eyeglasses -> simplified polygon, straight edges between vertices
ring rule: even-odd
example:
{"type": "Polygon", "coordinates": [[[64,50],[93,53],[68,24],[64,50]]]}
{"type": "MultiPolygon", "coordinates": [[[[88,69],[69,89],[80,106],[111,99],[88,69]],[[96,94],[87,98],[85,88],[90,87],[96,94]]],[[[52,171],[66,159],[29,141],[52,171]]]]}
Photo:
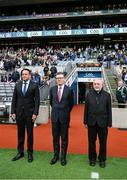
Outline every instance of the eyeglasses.
{"type": "Polygon", "coordinates": [[[94,85],[100,85],[100,83],[94,83],[94,85]]]}
{"type": "Polygon", "coordinates": [[[56,79],[63,79],[65,77],[56,77],[56,79]]]}

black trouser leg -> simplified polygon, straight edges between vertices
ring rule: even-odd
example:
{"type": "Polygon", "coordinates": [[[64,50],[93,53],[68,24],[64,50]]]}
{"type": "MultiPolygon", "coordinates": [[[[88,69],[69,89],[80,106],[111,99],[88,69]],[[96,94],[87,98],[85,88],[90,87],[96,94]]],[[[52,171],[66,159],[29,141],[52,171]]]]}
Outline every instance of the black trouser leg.
{"type": "Polygon", "coordinates": [[[17,119],[17,128],[18,142],[18,147],[17,148],[19,153],[23,153],[24,149],[24,145],[25,135],[25,122],[23,116],[21,119],[21,117],[17,119]]]}
{"type": "Polygon", "coordinates": [[[94,126],[88,126],[88,138],[89,146],[88,150],[89,158],[90,161],[96,161],[96,155],[97,157],[96,152],[96,146],[97,132],[97,126],[96,125],[94,126]]]}
{"type": "Polygon", "coordinates": [[[59,143],[60,139],[60,122],[59,121],[57,122],[53,122],[52,125],[52,129],[53,141],[54,155],[55,157],[59,157],[60,145],[60,141],[59,143]]]}
{"type": "Polygon", "coordinates": [[[34,122],[33,124],[32,119],[27,119],[26,121],[27,135],[27,152],[29,153],[33,153],[33,130],[34,122]]]}
{"type": "Polygon", "coordinates": [[[61,123],[61,144],[62,142],[61,147],[61,159],[65,159],[66,157],[68,145],[68,133],[69,123],[61,123]]]}
{"type": "Polygon", "coordinates": [[[105,161],[106,159],[106,145],[107,141],[108,129],[106,128],[102,128],[98,127],[98,134],[100,146],[98,159],[100,160],[98,161],[105,161]]]}

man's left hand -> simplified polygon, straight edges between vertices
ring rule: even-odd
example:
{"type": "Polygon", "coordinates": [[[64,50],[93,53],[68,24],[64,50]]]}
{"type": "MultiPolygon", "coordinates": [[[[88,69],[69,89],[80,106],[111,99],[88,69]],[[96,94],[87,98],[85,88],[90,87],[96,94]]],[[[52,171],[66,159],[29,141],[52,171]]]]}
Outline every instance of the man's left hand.
{"type": "Polygon", "coordinates": [[[33,114],[32,117],[32,122],[35,122],[37,117],[37,115],[33,114]]]}

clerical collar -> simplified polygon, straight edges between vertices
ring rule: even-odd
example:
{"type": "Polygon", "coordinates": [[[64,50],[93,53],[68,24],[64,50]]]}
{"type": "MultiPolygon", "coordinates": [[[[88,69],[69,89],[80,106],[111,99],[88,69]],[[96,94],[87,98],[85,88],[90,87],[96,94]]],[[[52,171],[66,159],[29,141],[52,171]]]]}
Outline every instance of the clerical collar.
{"type": "Polygon", "coordinates": [[[102,89],[98,91],[97,92],[94,88],[95,93],[100,94],[102,90],[102,89]]]}

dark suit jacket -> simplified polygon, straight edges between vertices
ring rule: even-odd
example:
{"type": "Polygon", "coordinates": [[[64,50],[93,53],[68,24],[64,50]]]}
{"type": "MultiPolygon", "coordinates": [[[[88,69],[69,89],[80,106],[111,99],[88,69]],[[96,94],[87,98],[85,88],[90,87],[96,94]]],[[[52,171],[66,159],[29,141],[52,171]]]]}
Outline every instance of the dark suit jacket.
{"type": "Polygon", "coordinates": [[[111,97],[109,93],[103,90],[98,94],[93,90],[90,90],[90,91],[87,95],[85,103],[84,120],[84,124],[87,124],[89,126],[93,126],[97,123],[100,127],[104,128],[105,127],[111,127],[112,125],[112,114],[111,101],[111,97]]]}
{"type": "Polygon", "coordinates": [[[58,86],[55,86],[50,89],[50,104],[52,108],[51,114],[51,118],[52,122],[57,122],[58,118],[59,119],[61,123],[68,122],[70,121],[70,113],[72,109],[74,101],[73,99],[73,95],[72,91],[69,87],[65,85],[63,91],[62,97],[60,102],[59,103],[57,94],[58,90],[58,86]]]}
{"type": "Polygon", "coordinates": [[[15,87],[12,100],[11,109],[11,114],[15,113],[16,115],[16,117],[20,117],[22,114],[23,113],[28,117],[32,117],[33,114],[38,115],[40,100],[39,89],[37,84],[31,81],[30,82],[25,96],[23,95],[22,90],[22,81],[19,81],[15,86],[15,87]]]}
{"type": "Polygon", "coordinates": [[[119,90],[117,87],[116,92],[116,98],[119,103],[126,103],[127,97],[127,91],[126,87],[122,86],[124,87],[121,87],[119,90]]]}

